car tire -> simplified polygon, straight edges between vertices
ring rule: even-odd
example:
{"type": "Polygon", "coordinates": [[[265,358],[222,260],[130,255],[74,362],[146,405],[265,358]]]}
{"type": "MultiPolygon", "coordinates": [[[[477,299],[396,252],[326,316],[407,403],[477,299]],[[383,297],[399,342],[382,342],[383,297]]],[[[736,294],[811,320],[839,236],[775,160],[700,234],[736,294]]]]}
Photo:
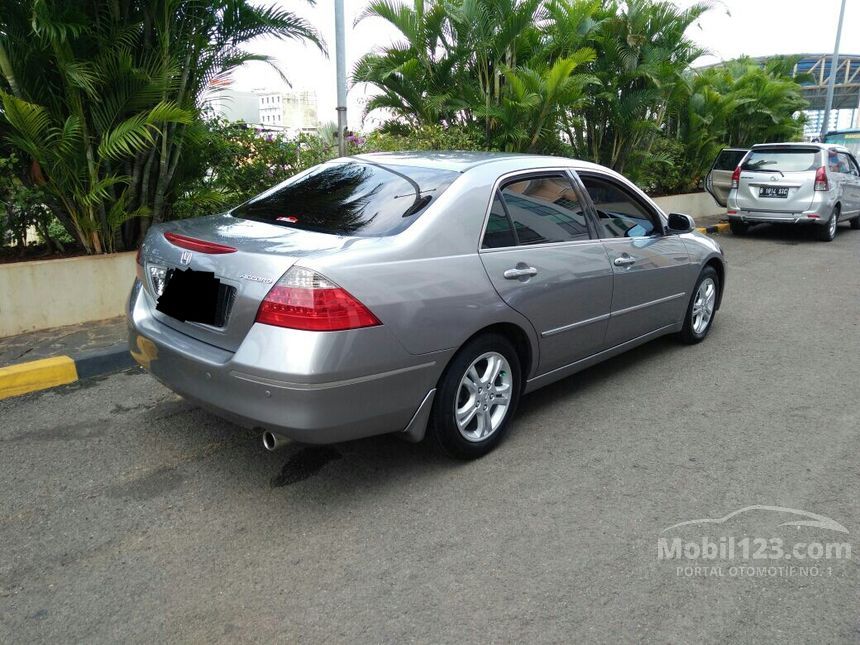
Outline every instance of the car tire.
{"type": "Polygon", "coordinates": [[[743,222],[739,221],[729,221],[731,233],[737,235],[745,235],[749,229],[749,225],[743,222]]]}
{"type": "Polygon", "coordinates": [[[440,379],[431,415],[430,434],[437,445],[450,456],[465,460],[478,459],[493,450],[503,438],[517,407],[522,387],[521,364],[516,350],[508,339],[498,334],[485,334],[472,339],[453,358],[440,379]],[[497,402],[504,397],[507,404],[497,402]]]}
{"type": "Polygon", "coordinates": [[[682,342],[690,345],[699,343],[705,339],[711,328],[717,311],[716,307],[720,297],[720,280],[717,271],[711,266],[707,266],[701,272],[693,290],[685,315],[684,323],[679,337],[682,342]]]}
{"type": "Polygon", "coordinates": [[[860,216],[859,216],[850,220],[850,225],[851,229],[856,230],[860,230],[860,216]]]}
{"type": "Polygon", "coordinates": [[[818,227],[818,237],[819,241],[830,242],[834,240],[837,234],[838,226],[838,221],[840,210],[837,205],[832,214],[831,217],[825,225],[818,227]]]}

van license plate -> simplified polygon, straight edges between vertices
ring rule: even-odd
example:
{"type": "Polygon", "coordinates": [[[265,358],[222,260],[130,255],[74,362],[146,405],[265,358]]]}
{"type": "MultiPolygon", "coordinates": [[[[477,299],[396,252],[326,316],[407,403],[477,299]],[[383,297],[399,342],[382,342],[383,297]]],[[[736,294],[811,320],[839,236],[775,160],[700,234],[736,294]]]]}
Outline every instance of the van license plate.
{"type": "Polygon", "coordinates": [[[787,198],[789,191],[788,187],[780,187],[764,186],[760,188],[759,197],[778,198],[787,198]]]}

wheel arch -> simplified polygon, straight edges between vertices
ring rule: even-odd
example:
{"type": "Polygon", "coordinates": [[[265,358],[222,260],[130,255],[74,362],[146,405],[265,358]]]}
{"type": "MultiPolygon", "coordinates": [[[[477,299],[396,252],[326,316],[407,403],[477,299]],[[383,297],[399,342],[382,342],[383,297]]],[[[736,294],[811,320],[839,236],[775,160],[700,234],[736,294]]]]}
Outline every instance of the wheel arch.
{"type": "Polygon", "coordinates": [[[725,267],[723,262],[716,257],[711,257],[705,264],[703,268],[710,266],[716,271],[719,279],[719,291],[716,306],[717,311],[720,308],[725,286],[725,267]]]}
{"type": "MultiPolygon", "coordinates": [[[[499,322],[481,328],[463,341],[448,361],[448,365],[460,351],[469,343],[477,337],[488,334],[498,334],[508,339],[514,347],[520,361],[522,383],[524,387],[537,360],[537,348],[534,347],[528,333],[521,326],[511,322],[499,322]]],[[[449,366],[446,365],[443,376],[449,366]]]]}

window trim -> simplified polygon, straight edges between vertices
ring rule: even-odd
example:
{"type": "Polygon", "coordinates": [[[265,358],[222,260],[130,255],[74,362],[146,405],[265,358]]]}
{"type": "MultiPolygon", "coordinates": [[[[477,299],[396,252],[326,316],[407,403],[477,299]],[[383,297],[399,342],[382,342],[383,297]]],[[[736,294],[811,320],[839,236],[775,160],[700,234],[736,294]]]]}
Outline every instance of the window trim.
{"type": "Polygon", "coordinates": [[[582,171],[576,171],[576,180],[580,184],[581,190],[587,197],[587,203],[595,223],[599,238],[604,241],[619,240],[654,239],[667,236],[667,226],[662,213],[657,207],[650,204],[642,198],[637,187],[631,183],[629,186],[615,177],[597,170],[586,169],[582,171]],[[626,237],[604,236],[604,231],[600,225],[596,207],[581,177],[591,177],[610,184],[627,194],[650,216],[655,226],[654,232],[647,236],[635,237],[626,237]]]}
{"type": "Polygon", "coordinates": [[[599,232],[593,220],[591,212],[588,208],[589,201],[584,194],[581,186],[575,176],[574,169],[568,166],[552,166],[550,167],[511,171],[498,176],[495,180],[490,195],[489,202],[485,210],[483,222],[477,244],[479,253],[491,253],[509,251],[513,249],[536,249],[552,247],[557,247],[561,245],[579,245],[600,242],[599,232]],[[536,244],[519,244],[519,239],[509,213],[501,191],[503,185],[533,177],[540,177],[548,175],[560,175],[567,179],[575,193],[586,208],[585,215],[590,238],[586,240],[569,240],[536,244]],[[513,246],[483,248],[483,241],[488,225],[494,198],[497,192],[502,197],[501,201],[506,214],[512,226],[517,244],[513,246]]]}

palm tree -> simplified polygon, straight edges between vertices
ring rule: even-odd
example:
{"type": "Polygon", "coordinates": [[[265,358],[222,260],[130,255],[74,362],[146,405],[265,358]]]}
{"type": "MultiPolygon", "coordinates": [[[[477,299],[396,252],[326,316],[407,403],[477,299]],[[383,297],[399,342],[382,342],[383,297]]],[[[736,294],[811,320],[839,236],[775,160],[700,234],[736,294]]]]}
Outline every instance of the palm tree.
{"type": "MultiPolygon", "coordinates": [[[[119,0],[109,3],[93,0],[71,3],[60,0],[21,0],[0,15],[0,99],[5,120],[11,128],[7,138],[34,160],[32,178],[54,196],[56,215],[89,253],[113,251],[121,223],[147,213],[156,222],[163,218],[186,141],[200,128],[197,104],[209,82],[251,60],[271,61],[266,57],[243,52],[242,45],[262,34],[322,43],[313,28],[292,13],[278,9],[257,7],[244,0],[119,0]]],[[[133,245],[136,235],[126,226],[126,242],[133,245]]]]}

